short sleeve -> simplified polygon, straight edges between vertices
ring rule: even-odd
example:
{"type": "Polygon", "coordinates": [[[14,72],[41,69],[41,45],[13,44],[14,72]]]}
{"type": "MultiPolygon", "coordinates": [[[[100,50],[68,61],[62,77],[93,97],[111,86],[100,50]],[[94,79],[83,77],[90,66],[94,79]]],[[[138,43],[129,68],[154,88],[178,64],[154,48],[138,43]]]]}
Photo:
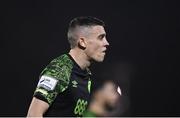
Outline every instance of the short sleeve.
{"type": "Polygon", "coordinates": [[[69,81],[72,69],[72,62],[67,58],[62,58],[62,56],[59,60],[59,58],[55,59],[44,69],[40,75],[40,78],[38,84],[34,93],[34,97],[35,97],[46,102],[50,105],[52,104],[52,103],[55,99],[58,94],[64,91],[68,88],[69,81]]]}

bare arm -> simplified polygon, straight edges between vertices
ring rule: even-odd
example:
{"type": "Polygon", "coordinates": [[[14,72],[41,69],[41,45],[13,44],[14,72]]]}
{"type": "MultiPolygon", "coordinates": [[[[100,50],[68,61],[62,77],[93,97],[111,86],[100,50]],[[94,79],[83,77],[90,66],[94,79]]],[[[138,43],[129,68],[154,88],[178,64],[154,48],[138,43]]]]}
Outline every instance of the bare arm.
{"type": "Polygon", "coordinates": [[[28,111],[27,117],[43,117],[43,115],[49,107],[49,104],[45,102],[34,97],[33,98],[31,104],[28,111]]]}

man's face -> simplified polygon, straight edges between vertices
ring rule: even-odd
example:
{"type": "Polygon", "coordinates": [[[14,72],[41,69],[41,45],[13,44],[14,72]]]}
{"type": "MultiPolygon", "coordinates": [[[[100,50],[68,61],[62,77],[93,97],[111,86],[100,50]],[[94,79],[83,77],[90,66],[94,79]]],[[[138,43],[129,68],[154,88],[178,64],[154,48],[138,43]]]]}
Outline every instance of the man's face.
{"type": "Polygon", "coordinates": [[[101,88],[96,91],[95,92],[94,100],[95,100],[104,104],[105,105],[106,105],[112,108],[116,106],[116,104],[118,101],[119,96],[117,90],[116,92],[116,87],[114,83],[110,81],[106,81],[101,88]]]}
{"type": "Polygon", "coordinates": [[[103,88],[103,94],[104,92],[103,96],[104,94],[103,98],[105,99],[107,105],[110,106],[115,106],[118,98],[118,94],[116,90],[115,84],[111,82],[106,82],[103,88]]]}
{"type": "Polygon", "coordinates": [[[92,60],[99,62],[101,62],[105,59],[104,58],[106,52],[105,51],[107,50],[107,46],[109,46],[109,44],[107,40],[106,39],[106,33],[104,29],[104,27],[100,26],[93,26],[93,27],[88,30],[90,30],[88,36],[85,41],[86,41],[86,47],[85,52],[89,59],[92,60]]]}

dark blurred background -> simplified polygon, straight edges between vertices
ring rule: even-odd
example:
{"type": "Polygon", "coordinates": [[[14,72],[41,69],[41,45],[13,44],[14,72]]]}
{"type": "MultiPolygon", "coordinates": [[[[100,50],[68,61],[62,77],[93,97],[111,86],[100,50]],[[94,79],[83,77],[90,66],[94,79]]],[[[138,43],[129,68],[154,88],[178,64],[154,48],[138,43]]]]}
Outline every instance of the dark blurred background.
{"type": "Polygon", "coordinates": [[[11,0],[7,0],[0,3],[1,15],[1,30],[2,34],[1,43],[1,80],[0,91],[1,89],[0,106],[0,116],[26,116],[27,111],[32,98],[32,96],[38,81],[38,77],[43,68],[54,58],[64,53],[67,53],[69,49],[69,45],[67,41],[66,34],[69,21],[73,18],[79,16],[94,16],[105,21],[106,25],[107,38],[110,44],[110,46],[104,62],[99,64],[93,64],[91,69],[94,74],[94,81],[98,83],[105,79],[112,79],[117,81],[122,90],[123,98],[127,104],[123,106],[119,116],[180,116],[178,80],[179,79],[178,66],[179,51],[178,50],[177,40],[179,36],[179,26],[180,16],[179,11],[180,9],[178,0],[175,1],[171,0],[141,0],[137,1],[133,0],[106,0],[108,1],[102,0],[81,0],[47,0],[39,1],[23,0],[19,1],[11,0]]]}

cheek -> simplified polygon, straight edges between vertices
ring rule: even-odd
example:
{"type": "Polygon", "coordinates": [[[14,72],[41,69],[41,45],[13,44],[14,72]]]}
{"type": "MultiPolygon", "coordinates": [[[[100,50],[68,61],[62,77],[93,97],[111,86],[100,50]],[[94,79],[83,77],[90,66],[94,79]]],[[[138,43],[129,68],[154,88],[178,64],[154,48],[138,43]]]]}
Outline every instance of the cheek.
{"type": "Polygon", "coordinates": [[[113,91],[106,91],[107,94],[106,95],[108,100],[113,101],[115,101],[117,97],[116,93],[113,91]]]}
{"type": "Polygon", "coordinates": [[[96,53],[100,50],[100,48],[99,44],[95,43],[91,42],[93,43],[89,43],[89,45],[87,47],[87,52],[91,54],[95,54],[96,53]]]}

